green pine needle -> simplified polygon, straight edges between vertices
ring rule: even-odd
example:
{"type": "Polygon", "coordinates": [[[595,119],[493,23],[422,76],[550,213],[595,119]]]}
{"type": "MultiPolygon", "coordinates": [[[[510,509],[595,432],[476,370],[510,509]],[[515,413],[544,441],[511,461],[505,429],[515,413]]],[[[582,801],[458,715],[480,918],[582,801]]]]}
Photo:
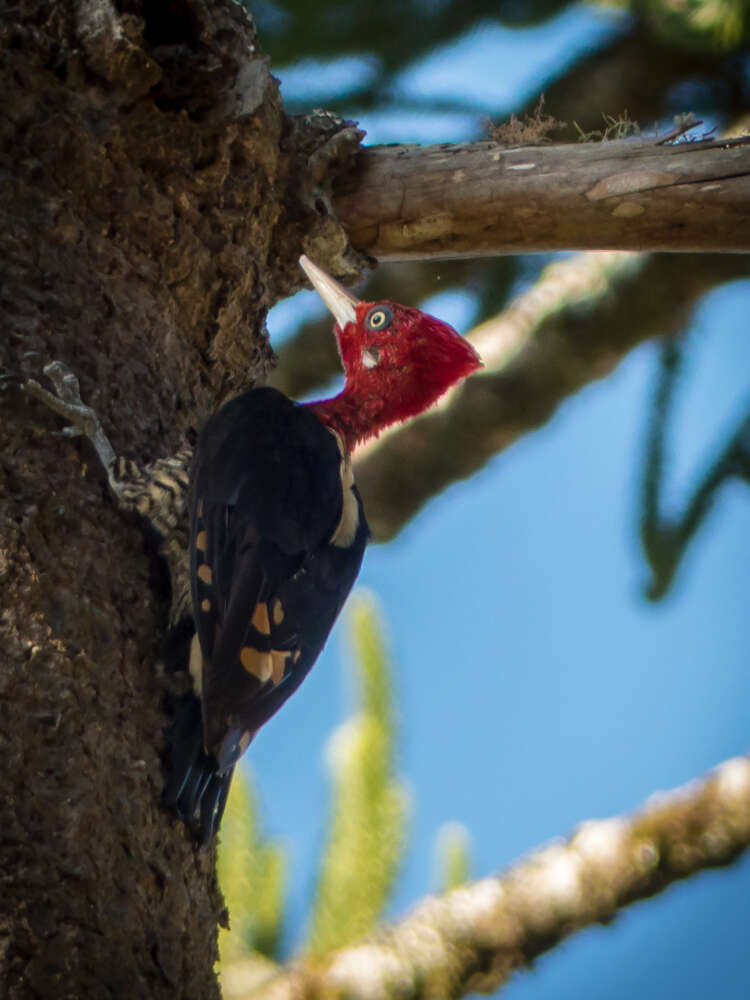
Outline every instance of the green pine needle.
{"type": "Polygon", "coordinates": [[[252,783],[246,767],[235,772],[221,830],[217,862],[218,879],[230,914],[230,929],[220,931],[219,945],[222,963],[233,962],[255,952],[274,958],[278,953],[283,921],[285,866],[284,852],[280,844],[264,838],[260,832],[252,783]]]}
{"type": "Polygon", "coordinates": [[[438,832],[436,840],[436,862],[438,891],[442,893],[449,891],[468,882],[471,876],[471,836],[466,827],[459,823],[453,822],[444,825],[438,832]]]}
{"type": "Polygon", "coordinates": [[[374,599],[360,591],[352,600],[350,618],[354,650],[354,666],[358,687],[359,711],[334,733],[328,749],[333,782],[332,820],[319,877],[307,948],[316,954],[341,946],[371,931],[388,900],[402,858],[405,844],[408,806],[406,791],[394,777],[394,712],[387,655],[374,599]]]}

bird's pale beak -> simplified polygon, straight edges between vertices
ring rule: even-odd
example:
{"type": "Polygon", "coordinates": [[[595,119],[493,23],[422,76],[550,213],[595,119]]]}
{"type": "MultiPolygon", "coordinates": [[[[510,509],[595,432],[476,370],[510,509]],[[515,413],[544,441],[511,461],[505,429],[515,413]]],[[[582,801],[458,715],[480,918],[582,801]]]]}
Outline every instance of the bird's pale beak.
{"type": "Polygon", "coordinates": [[[356,308],[359,301],[347,291],[344,287],[311,261],[306,255],[300,255],[299,262],[313,286],[333,315],[339,328],[343,331],[348,323],[356,322],[356,308]]]}

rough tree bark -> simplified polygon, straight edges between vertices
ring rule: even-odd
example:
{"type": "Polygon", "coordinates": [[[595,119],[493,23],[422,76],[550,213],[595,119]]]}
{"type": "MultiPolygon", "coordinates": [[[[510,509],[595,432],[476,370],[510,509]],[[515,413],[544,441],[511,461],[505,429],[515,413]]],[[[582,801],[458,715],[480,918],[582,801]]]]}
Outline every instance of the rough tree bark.
{"type": "MultiPolygon", "coordinates": [[[[81,377],[83,397],[97,409],[118,452],[143,460],[170,454],[223,396],[264,372],[271,357],[263,325],[268,307],[301,283],[295,259],[303,249],[342,275],[359,272],[341,229],[328,217],[324,174],[330,158],[345,159],[358,134],[325,116],[297,121],[284,117],[276,85],[255,45],[254,27],[235,3],[74,0],[53,4],[30,1],[5,7],[1,17],[0,206],[0,375],[38,377],[45,362],[61,358],[81,377]]],[[[163,690],[156,671],[166,598],[139,525],[118,515],[89,446],[54,437],[60,422],[40,405],[9,389],[0,398],[0,571],[2,631],[0,650],[0,809],[0,995],[12,997],[215,996],[216,925],[224,907],[215,882],[213,854],[198,854],[186,832],[162,810],[163,690]]]]}

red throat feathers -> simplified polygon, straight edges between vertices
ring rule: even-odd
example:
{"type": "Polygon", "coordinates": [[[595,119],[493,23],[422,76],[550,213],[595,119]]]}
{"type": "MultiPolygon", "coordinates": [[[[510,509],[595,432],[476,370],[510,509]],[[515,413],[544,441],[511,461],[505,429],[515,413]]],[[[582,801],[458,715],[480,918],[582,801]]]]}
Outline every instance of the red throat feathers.
{"type": "Polygon", "coordinates": [[[346,379],[343,391],[332,399],[310,404],[320,419],[341,434],[350,453],[360,443],[380,433],[384,428],[422,413],[451,387],[481,367],[481,361],[472,346],[447,324],[417,309],[399,305],[389,301],[367,302],[357,300],[342,286],[303,255],[299,263],[336,320],[334,330],[346,379]]]}

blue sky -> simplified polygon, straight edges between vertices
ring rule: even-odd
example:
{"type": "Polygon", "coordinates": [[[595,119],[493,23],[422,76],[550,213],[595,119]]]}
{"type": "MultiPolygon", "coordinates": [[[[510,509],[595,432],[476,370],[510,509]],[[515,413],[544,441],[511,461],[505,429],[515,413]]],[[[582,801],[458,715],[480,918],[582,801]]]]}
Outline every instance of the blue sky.
{"type": "MultiPolygon", "coordinates": [[[[637,488],[649,402],[658,366],[657,346],[647,343],[629,355],[613,374],[570,399],[547,425],[495,458],[480,474],[437,497],[394,543],[369,549],[360,582],[378,595],[390,632],[400,724],[399,768],[410,786],[413,806],[411,847],[390,915],[395,917],[433,886],[433,844],[441,823],[457,819],[471,831],[474,875],[491,873],[552,837],[566,834],[581,820],[635,809],[653,791],[674,786],[747,749],[750,694],[747,629],[750,491],[739,483],[728,484],[687,556],[669,598],[654,607],[641,597],[645,570],[636,542],[637,488]]],[[[648,998],[674,994],[692,1000],[714,993],[726,1000],[746,998],[750,971],[745,923],[750,886],[750,858],[727,870],[707,874],[627,911],[612,927],[579,934],[512,983],[509,998],[648,998]]],[[[249,756],[258,779],[267,828],[286,842],[290,856],[290,937],[296,937],[310,901],[326,819],[325,741],[349,709],[343,634],[339,625],[309,680],[256,740],[249,756]]],[[[709,295],[692,317],[686,377],[681,384],[673,428],[668,501],[679,509],[691,484],[750,401],[750,282],[736,282],[709,295]]],[[[515,103],[541,88],[543,77],[570,56],[570,38],[592,44],[614,25],[580,8],[530,33],[483,30],[432,57],[396,83],[411,94],[432,94],[447,86],[474,101],[515,103]],[[513,74],[516,63],[529,67],[529,75],[513,74]],[[502,82],[486,69],[501,66],[502,82]]],[[[404,120],[361,120],[373,141],[463,139],[466,122],[414,121],[403,135],[404,120]]],[[[468,295],[441,295],[431,307],[461,328],[470,321],[473,305],[468,295]]],[[[279,341],[289,331],[292,311],[316,308],[311,294],[280,306],[268,325],[279,341]]],[[[281,72],[282,91],[303,89],[305,75],[281,72]]]]}

